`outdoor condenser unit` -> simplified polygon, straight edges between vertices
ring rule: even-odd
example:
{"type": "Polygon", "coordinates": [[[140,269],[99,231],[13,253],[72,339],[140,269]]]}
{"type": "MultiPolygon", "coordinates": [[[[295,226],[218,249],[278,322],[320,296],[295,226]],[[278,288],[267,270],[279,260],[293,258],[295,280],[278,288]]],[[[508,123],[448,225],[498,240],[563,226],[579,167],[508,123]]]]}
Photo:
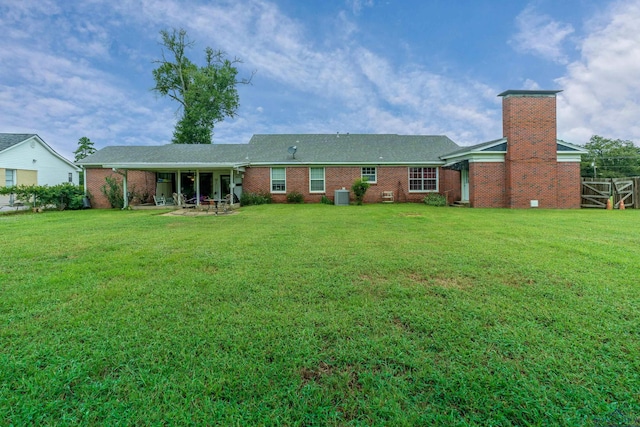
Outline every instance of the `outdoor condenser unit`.
{"type": "Polygon", "coordinates": [[[349,204],[349,191],[344,189],[340,190],[335,190],[334,195],[334,205],[339,206],[348,206],[349,204]]]}

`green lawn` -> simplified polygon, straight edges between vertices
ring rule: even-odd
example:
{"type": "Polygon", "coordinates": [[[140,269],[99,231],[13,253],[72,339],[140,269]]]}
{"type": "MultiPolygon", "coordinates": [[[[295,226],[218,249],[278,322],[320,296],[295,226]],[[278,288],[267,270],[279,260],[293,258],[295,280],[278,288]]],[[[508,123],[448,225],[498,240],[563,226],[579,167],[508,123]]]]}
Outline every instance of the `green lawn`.
{"type": "Polygon", "coordinates": [[[159,211],[119,211],[97,210],[0,215],[0,425],[190,425],[627,425],[640,423],[640,211],[570,211],[431,208],[420,204],[379,205],[339,207],[323,205],[271,205],[242,208],[236,215],[196,217],[161,216],[159,211]]]}

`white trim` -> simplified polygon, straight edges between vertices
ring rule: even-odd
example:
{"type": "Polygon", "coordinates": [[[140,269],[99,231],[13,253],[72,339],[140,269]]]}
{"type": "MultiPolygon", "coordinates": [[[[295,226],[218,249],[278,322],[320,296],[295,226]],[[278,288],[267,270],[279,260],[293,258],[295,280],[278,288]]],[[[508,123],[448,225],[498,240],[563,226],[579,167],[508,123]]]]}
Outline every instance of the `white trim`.
{"type": "MultiPolygon", "coordinates": [[[[303,167],[311,165],[334,166],[339,166],[360,167],[363,165],[370,166],[368,165],[379,167],[386,166],[412,166],[416,165],[416,161],[406,162],[389,162],[387,163],[378,161],[372,162],[355,161],[353,162],[328,162],[324,161],[320,162],[304,162],[294,163],[290,162],[253,162],[246,165],[250,167],[279,166],[303,167]]],[[[446,163],[443,161],[430,160],[415,167],[424,167],[441,166],[446,163]]]]}
{"type": "Polygon", "coordinates": [[[562,155],[559,151],[557,158],[557,162],[575,162],[580,163],[581,161],[581,155],[574,152],[562,152],[562,155]]]}
{"type": "Polygon", "coordinates": [[[485,162],[490,163],[495,163],[493,162],[501,163],[505,161],[505,154],[503,153],[500,154],[496,153],[497,154],[476,155],[472,155],[467,160],[471,163],[485,162]]]}

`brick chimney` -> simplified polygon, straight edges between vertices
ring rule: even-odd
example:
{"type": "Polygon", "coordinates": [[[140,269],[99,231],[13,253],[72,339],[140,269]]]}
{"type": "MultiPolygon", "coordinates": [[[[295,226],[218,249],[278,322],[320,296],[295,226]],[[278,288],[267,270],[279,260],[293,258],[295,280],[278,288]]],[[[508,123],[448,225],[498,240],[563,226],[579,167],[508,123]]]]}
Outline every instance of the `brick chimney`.
{"type": "Polygon", "coordinates": [[[507,141],[507,151],[505,156],[506,192],[507,208],[527,208],[531,207],[550,208],[558,208],[557,136],[556,113],[556,95],[560,90],[509,90],[497,95],[503,97],[503,134],[507,141]]]}

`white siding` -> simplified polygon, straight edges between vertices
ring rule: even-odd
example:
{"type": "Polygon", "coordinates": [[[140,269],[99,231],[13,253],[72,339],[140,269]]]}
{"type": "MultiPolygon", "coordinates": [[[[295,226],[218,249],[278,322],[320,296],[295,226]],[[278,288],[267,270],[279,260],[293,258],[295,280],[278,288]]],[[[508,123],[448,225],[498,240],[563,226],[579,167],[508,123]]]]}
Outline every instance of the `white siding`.
{"type": "MultiPolygon", "coordinates": [[[[54,154],[42,143],[35,136],[0,153],[0,168],[11,169],[36,170],[37,174],[38,185],[55,185],[68,182],[69,173],[73,174],[73,184],[79,185],[79,174],[75,167],[72,166],[54,154]]],[[[20,186],[20,181],[16,183],[20,186]]]]}

